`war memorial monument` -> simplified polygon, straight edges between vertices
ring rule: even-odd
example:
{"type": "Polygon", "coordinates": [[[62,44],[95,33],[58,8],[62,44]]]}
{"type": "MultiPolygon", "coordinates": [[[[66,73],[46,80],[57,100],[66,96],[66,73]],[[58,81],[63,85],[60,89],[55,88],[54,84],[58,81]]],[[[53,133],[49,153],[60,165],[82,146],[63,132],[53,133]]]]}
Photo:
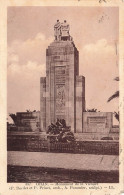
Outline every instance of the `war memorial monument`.
{"type": "Polygon", "coordinates": [[[69,32],[70,28],[66,20],[61,24],[58,19],[54,27],[54,34],[55,38],[53,42],[50,44],[46,50],[46,77],[41,77],[40,82],[40,101],[41,123],[41,131],[46,131],[47,127],[52,123],[55,123],[57,119],[65,119],[67,125],[71,127],[71,131],[74,133],[90,133],[88,134],[96,133],[102,137],[102,134],[108,134],[113,124],[113,116],[112,112],[85,112],[85,77],[80,75],[79,74],[79,53],[69,32]]]}
{"type": "Polygon", "coordinates": [[[66,120],[67,125],[71,126],[71,129],[74,133],[76,130],[80,132],[82,131],[82,115],[85,108],[85,76],[79,76],[79,53],[69,33],[69,24],[65,21],[61,24],[58,19],[54,27],[55,36],[55,40],[50,45],[46,51],[46,77],[41,77],[41,128],[42,130],[46,129],[51,122],[54,123],[56,122],[57,118],[66,120]]]}

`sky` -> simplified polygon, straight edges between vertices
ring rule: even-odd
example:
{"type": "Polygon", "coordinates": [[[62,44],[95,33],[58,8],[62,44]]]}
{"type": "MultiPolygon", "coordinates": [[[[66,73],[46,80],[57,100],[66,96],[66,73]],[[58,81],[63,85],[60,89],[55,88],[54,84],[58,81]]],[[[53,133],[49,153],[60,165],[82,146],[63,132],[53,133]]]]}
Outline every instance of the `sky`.
{"type": "Polygon", "coordinates": [[[118,82],[113,79],[119,75],[118,70],[118,58],[119,12],[117,7],[69,7],[71,6],[61,7],[54,6],[48,7],[39,7],[35,6],[27,7],[8,7],[8,25],[7,29],[8,55],[7,87],[7,95],[8,113],[13,113],[25,111],[28,109],[32,110],[40,110],[40,77],[45,76],[46,74],[46,50],[50,43],[54,41],[54,25],[58,18],[62,23],[66,19],[70,26],[70,34],[73,38],[74,43],[79,52],[79,75],[85,76],[86,82],[86,108],[89,109],[95,108],[99,111],[110,112],[118,111],[118,99],[115,99],[108,103],[107,100],[118,88],[118,82]]]}

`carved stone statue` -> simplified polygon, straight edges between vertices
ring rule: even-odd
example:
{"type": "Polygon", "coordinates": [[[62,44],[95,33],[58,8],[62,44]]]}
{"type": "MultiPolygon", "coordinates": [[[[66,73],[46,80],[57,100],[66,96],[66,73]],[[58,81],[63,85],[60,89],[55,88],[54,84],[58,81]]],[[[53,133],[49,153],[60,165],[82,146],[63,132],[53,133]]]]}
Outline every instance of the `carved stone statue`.
{"type": "Polygon", "coordinates": [[[62,41],[71,40],[72,42],[72,38],[69,33],[70,28],[68,23],[67,23],[65,19],[63,23],[58,22],[60,21],[58,19],[56,23],[54,26],[54,31],[55,41],[59,41],[64,40],[62,41]]]}
{"type": "Polygon", "coordinates": [[[63,24],[62,22],[61,25],[61,32],[62,36],[61,34],[61,40],[69,40],[70,34],[69,36],[69,32],[70,28],[69,25],[66,21],[65,19],[63,24]]]}
{"type": "Polygon", "coordinates": [[[56,23],[54,26],[54,32],[55,40],[57,41],[58,39],[58,42],[61,38],[61,24],[58,19],[56,23]]]}

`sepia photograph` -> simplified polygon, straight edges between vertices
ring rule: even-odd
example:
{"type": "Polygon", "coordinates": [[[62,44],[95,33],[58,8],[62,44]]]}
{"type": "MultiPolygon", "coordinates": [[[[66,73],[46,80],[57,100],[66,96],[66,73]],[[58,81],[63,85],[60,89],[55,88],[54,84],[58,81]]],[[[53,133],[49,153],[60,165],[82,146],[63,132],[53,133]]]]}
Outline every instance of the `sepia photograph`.
{"type": "Polygon", "coordinates": [[[120,129],[119,106],[119,84],[120,80],[119,71],[119,7],[101,6],[102,7],[91,6],[66,6],[8,6],[7,11],[7,139],[7,183],[119,183],[119,135],[120,129]]]}

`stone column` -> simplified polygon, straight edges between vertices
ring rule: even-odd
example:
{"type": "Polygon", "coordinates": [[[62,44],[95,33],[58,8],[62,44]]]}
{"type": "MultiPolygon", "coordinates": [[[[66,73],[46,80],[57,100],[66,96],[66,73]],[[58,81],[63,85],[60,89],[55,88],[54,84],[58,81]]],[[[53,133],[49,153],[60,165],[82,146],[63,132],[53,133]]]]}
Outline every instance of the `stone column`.
{"type": "Polygon", "coordinates": [[[77,76],[76,79],[76,133],[82,133],[83,131],[83,112],[85,109],[85,77],[81,76],[77,76]]]}

